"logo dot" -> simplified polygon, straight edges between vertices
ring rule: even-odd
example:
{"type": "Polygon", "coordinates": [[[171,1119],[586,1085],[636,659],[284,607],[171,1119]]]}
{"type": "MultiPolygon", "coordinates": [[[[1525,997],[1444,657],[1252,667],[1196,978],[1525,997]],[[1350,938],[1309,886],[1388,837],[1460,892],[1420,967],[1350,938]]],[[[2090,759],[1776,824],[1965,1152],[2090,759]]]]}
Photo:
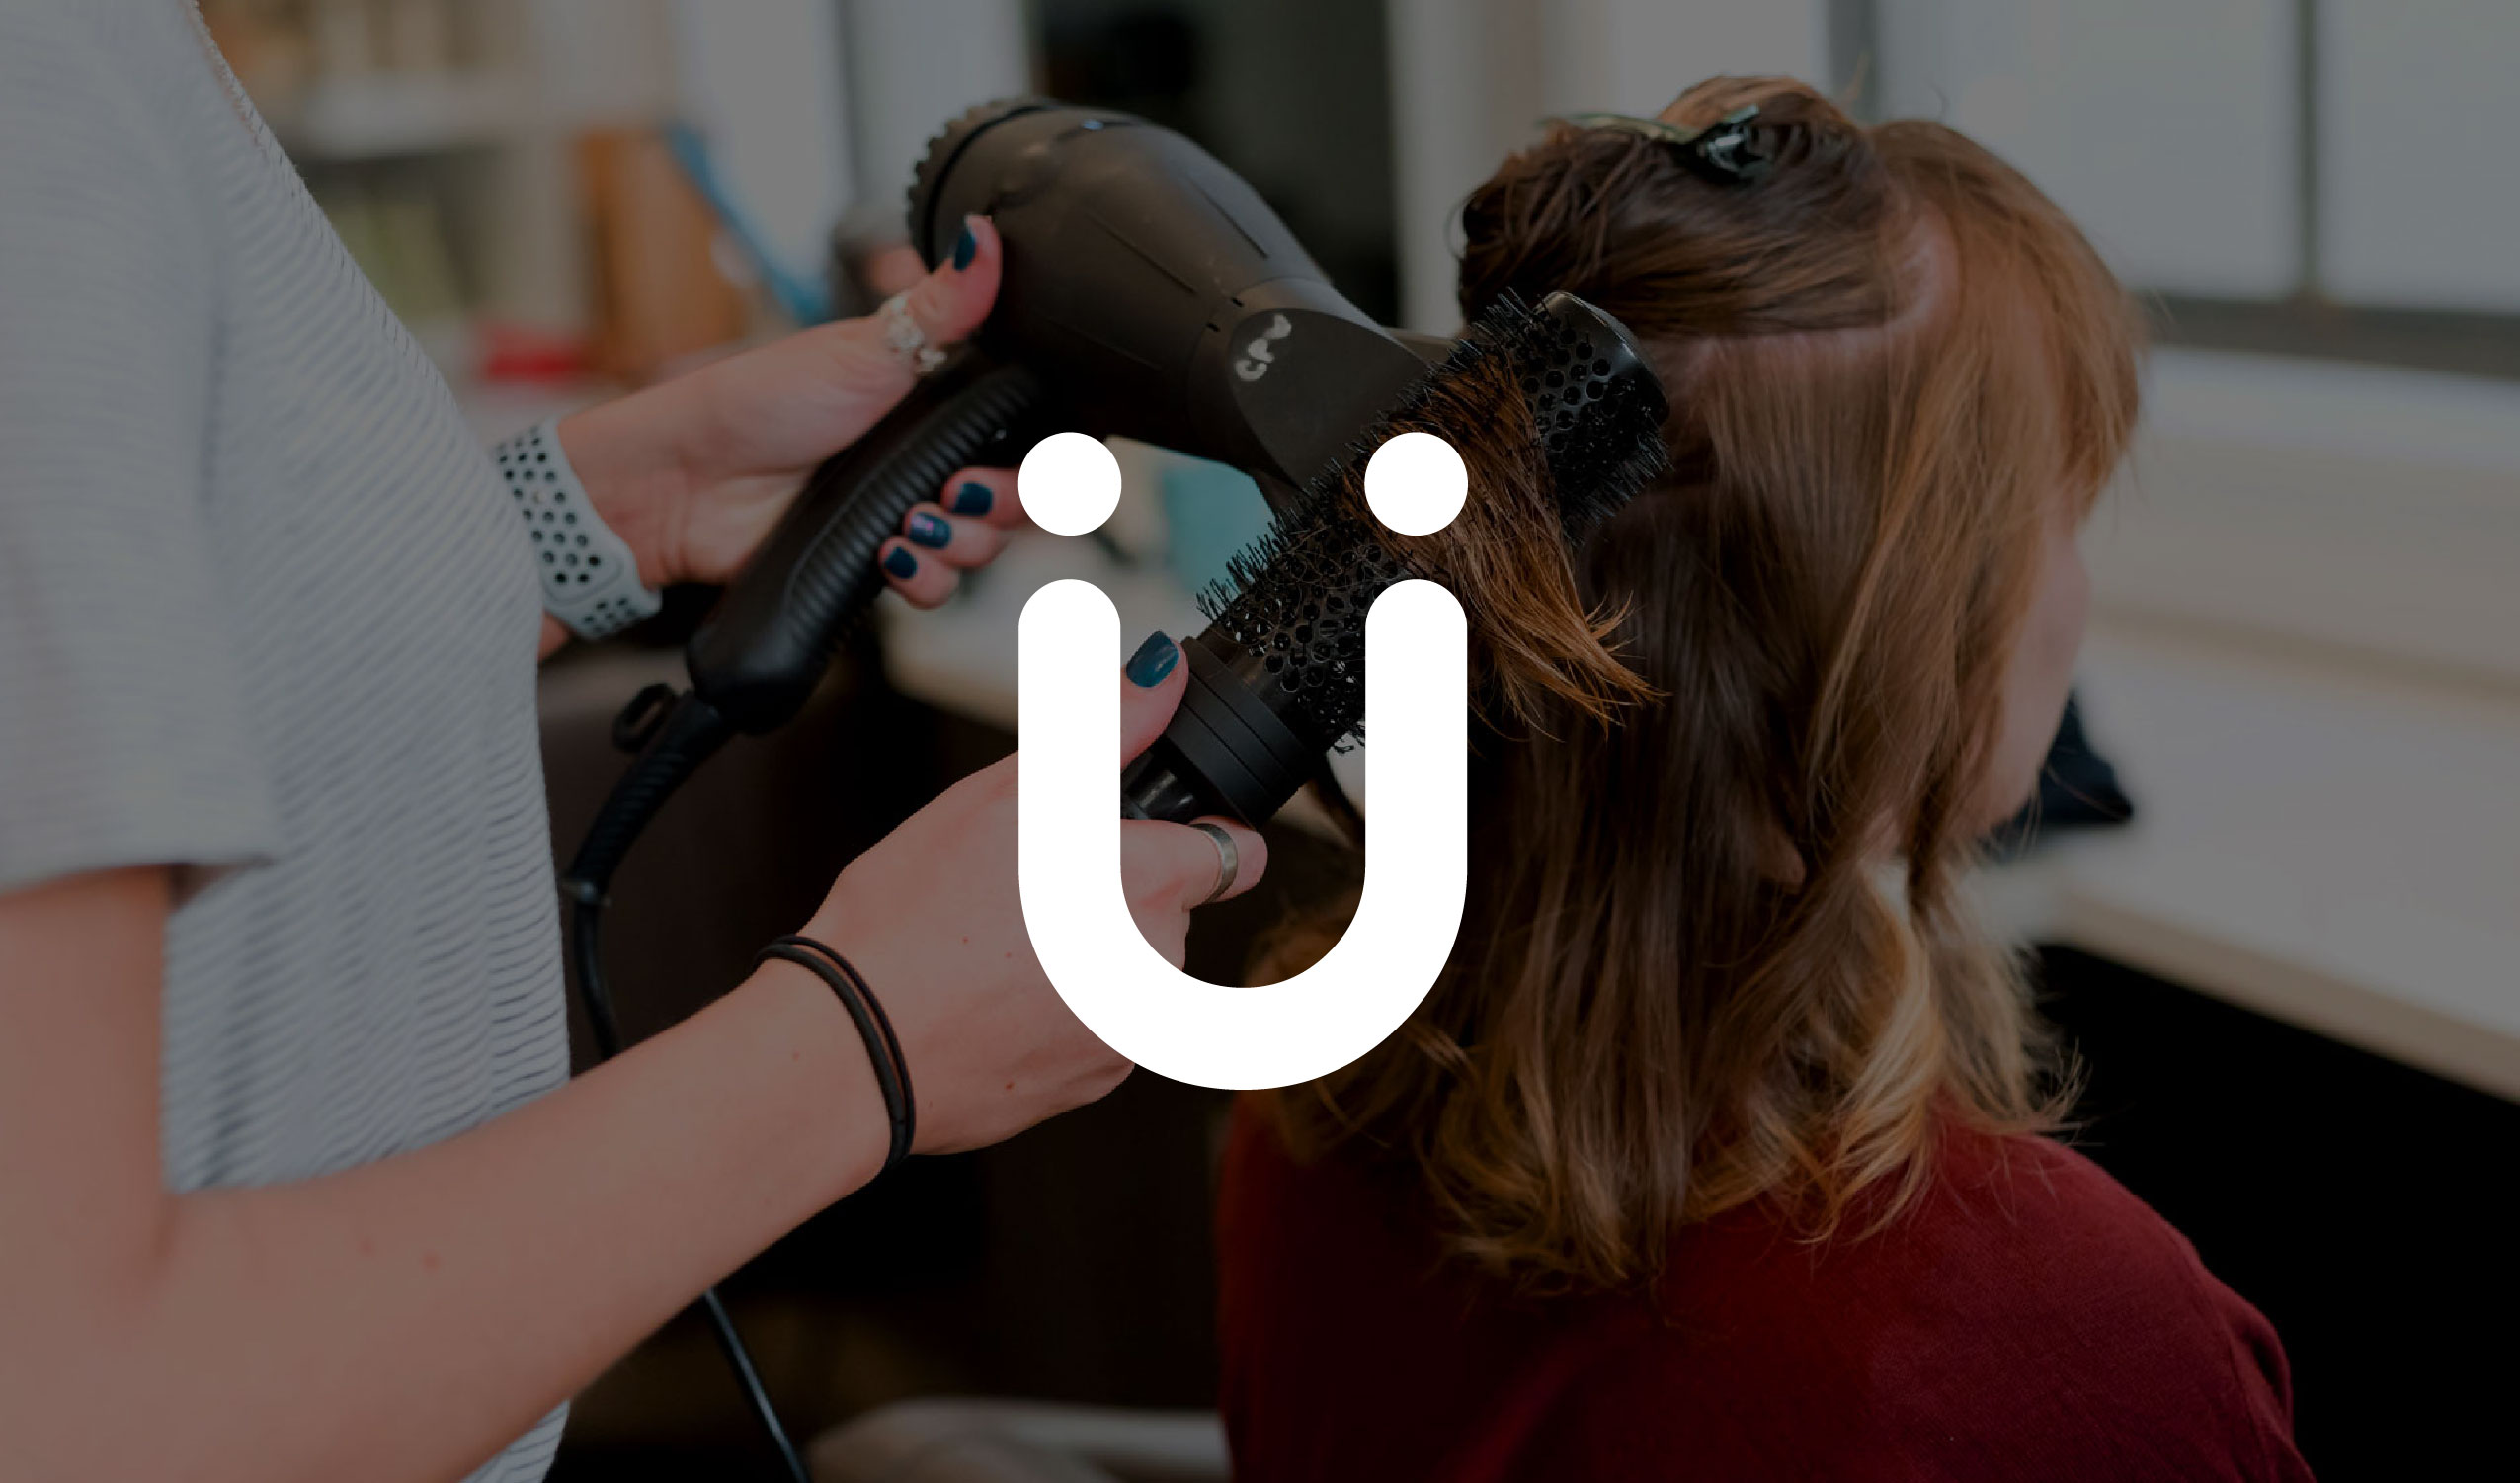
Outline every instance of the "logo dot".
{"type": "Polygon", "coordinates": [[[1123,486],[1116,458],[1101,441],[1081,433],[1061,432],[1043,439],[1025,455],[1018,472],[1018,496],[1027,516],[1042,529],[1061,536],[1083,536],[1100,527],[1115,511],[1123,486]]]}
{"type": "Polygon", "coordinates": [[[1449,526],[1466,504],[1468,481],[1466,466],[1456,450],[1440,436],[1421,431],[1403,432],[1384,443],[1372,455],[1364,475],[1364,492],[1373,515],[1388,528],[1402,535],[1425,536],[1449,526]]]}

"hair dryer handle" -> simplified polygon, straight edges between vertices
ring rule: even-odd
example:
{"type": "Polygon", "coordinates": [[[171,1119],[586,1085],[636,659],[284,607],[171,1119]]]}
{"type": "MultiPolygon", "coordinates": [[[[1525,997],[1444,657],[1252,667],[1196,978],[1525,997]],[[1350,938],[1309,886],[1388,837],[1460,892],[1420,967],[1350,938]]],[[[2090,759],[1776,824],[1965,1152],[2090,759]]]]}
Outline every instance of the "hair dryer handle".
{"type": "Polygon", "coordinates": [[[801,709],[839,644],[882,589],[874,555],[915,503],[935,498],[947,476],[967,464],[1005,457],[1031,429],[1047,398],[1036,374],[1020,366],[995,364],[979,351],[970,350],[919,387],[859,442],[821,466],[686,649],[695,694],[740,733],[761,734],[782,725],[801,709]]]}

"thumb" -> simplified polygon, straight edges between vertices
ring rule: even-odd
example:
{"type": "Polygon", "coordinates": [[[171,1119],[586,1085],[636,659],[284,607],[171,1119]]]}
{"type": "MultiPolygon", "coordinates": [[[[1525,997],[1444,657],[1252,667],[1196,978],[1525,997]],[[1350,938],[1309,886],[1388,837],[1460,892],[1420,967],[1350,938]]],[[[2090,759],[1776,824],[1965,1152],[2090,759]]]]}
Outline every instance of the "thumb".
{"type": "Polygon", "coordinates": [[[1004,249],[992,223],[985,216],[966,216],[958,238],[940,263],[908,290],[908,306],[912,319],[938,345],[952,345],[969,337],[985,321],[1000,287],[1004,249]]]}
{"type": "Polygon", "coordinates": [[[1133,760],[1163,734],[1185,693],[1187,674],[1179,644],[1160,630],[1148,636],[1125,664],[1121,705],[1121,748],[1124,761],[1133,760]]]}

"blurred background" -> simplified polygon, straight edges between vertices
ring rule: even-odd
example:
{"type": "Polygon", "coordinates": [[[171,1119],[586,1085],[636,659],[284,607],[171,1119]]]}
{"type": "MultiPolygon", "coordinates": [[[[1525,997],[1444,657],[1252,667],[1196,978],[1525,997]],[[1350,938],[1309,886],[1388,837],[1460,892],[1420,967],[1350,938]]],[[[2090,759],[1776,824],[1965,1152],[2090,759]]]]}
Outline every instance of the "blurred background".
{"type": "MultiPolygon", "coordinates": [[[[2498,0],[203,0],[221,45],[365,268],[446,372],[485,439],[805,321],[864,308],[901,232],[902,191],[928,136],[972,102],[1027,90],[1132,110],[1189,133],[1256,184],[1357,304],[1398,324],[1449,329],[1456,206],[1549,113],[1652,112],[1711,72],[1787,72],[1826,84],[1864,117],[1936,116],[1985,141],[2049,189],[2148,301],[2157,340],[2138,453],[2087,536],[2098,606],[2080,692],[2091,737],[2136,805],[2128,825],[2037,837],[1987,875],[1989,901],[2039,952],[2051,1007],[2090,1071],[2080,1144],[2187,1232],[2217,1273],[2271,1315],[2292,1349],[2304,1450],[2325,1478],[2399,1477],[2510,1452],[2500,1416],[2515,1369],[2490,1341],[2520,1325],[2505,1194],[2520,1117],[2520,158],[2509,145],[2520,7],[2498,0]]],[[[1111,1100],[986,1154],[915,1164],[796,1234],[730,1288],[783,1408],[808,1433],[899,1396],[952,1391],[1194,1409],[1213,1394],[1206,1184],[1220,1100],[1141,1074],[1111,1100]]],[[[1011,746],[1014,613],[1047,575],[1093,575],[1136,627],[1195,625],[1189,595],[1264,518],[1240,476],[1144,449],[1121,450],[1131,493],[1106,542],[1032,537],[936,615],[894,609],[845,659],[807,725],[734,749],[670,810],[621,878],[613,952],[633,1029],[665,1025],[740,975],[752,946],[802,918],[839,864],[950,780],[1011,746]]],[[[756,1469],[766,1459],[702,1330],[676,1323],[580,1403],[561,1476],[640,1479],[756,1469]]],[[[546,758],[564,850],[614,774],[608,720],[638,685],[676,672],[673,644],[708,597],[684,593],[635,639],[575,653],[545,675],[546,758]]],[[[1201,926],[1192,966],[1223,978],[1289,899],[1337,885],[1347,864],[1298,817],[1279,824],[1269,890],[1201,926]]]]}

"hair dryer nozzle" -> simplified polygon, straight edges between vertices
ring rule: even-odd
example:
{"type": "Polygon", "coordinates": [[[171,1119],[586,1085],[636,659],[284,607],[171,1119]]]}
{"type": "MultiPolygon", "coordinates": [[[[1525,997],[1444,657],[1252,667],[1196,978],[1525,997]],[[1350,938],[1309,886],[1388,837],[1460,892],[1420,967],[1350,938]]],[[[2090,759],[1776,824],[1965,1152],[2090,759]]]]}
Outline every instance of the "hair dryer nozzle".
{"type": "Polygon", "coordinates": [[[908,211],[913,242],[932,265],[947,253],[965,215],[990,215],[1006,247],[1004,282],[980,343],[1003,359],[1055,372],[1069,427],[1100,436],[1122,435],[1241,467],[1289,490],[1339,462],[1352,434],[1423,372],[1423,363],[1340,294],[1282,222],[1247,183],[1185,137],[1128,115],[1026,98],[985,104],[960,116],[932,142],[912,185],[908,211]]]}

